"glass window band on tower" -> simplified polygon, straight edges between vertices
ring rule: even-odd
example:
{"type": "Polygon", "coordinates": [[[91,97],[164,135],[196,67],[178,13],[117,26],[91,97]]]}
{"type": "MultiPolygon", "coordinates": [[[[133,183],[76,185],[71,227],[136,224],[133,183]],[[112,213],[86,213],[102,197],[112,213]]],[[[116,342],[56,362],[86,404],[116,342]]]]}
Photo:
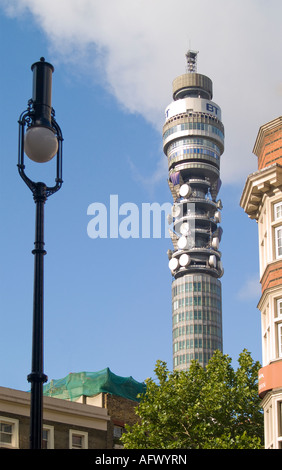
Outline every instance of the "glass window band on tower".
{"type": "Polygon", "coordinates": [[[180,366],[184,366],[189,363],[192,359],[196,359],[203,364],[207,363],[215,350],[222,350],[221,303],[221,282],[217,279],[207,275],[195,275],[191,274],[175,279],[172,284],[172,296],[173,302],[172,306],[173,318],[173,341],[174,367],[180,366]]]}
{"type": "MultiPolygon", "coordinates": [[[[170,232],[174,250],[168,250],[169,266],[173,277],[172,288],[173,352],[173,365],[175,369],[188,369],[191,360],[196,359],[205,367],[215,350],[222,350],[222,317],[221,284],[219,279],[223,274],[223,270],[219,245],[223,231],[220,226],[222,203],[217,198],[221,183],[220,178],[220,158],[224,150],[224,127],[221,121],[221,111],[218,105],[212,101],[212,81],[206,76],[196,73],[194,63],[192,68],[188,63],[187,73],[175,79],[173,83],[173,101],[165,110],[166,119],[163,129],[163,148],[168,160],[169,177],[168,181],[174,200],[170,221],[172,225],[170,232]]],[[[191,54],[186,55],[188,61],[191,54]]]]}

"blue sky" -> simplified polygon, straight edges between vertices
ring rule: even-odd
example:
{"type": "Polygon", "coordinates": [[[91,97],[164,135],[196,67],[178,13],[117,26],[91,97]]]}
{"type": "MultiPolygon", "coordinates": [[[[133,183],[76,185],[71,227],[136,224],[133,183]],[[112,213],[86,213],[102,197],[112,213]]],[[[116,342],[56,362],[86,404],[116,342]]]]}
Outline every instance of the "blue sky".
{"type": "MultiPolygon", "coordinates": [[[[222,109],[226,146],[222,161],[222,185],[220,196],[223,202],[222,220],[223,236],[220,248],[225,272],[223,278],[223,351],[235,360],[246,347],[255,359],[261,361],[260,314],[256,307],[259,299],[259,284],[257,226],[240,208],[239,202],[247,175],[258,167],[252,151],[259,126],[281,115],[282,80],[280,19],[282,7],[279,1],[204,1],[199,5],[189,1],[108,0],[107,4],[98,0],[48,0],[0,0],[1,70],[1,112],[0,207],[1,214],[0,249],[0,343],[1,347],[0,386],[28,390],[27,376],[31,366],[31,351],[34,225],[35,207],[31,194],[17,173],[18,119],[32,93],[31,65],[43,56],[55,66],[52,103],[64,137],[63,188],[47,201],[45,208],[45,296],[44,371],[50,379],[64,378],[69,372],[96,371],[108,367],[117,375],[132,376],[139,382],[152,375],[156,361],[161,358],[172,369],[171,306],[171,279],[166,251],[173,246],[167,238],[91,239],[86,232],[91,216],[86,214],[90,204],[100,202],[109,209],[110,195],[118,195],[119,204],[131,202],[141,209],[142,203],[164,203],[173,201],[166,181],[167,167],[162,148],[162,128],[165,108],[172,101],[171,86],[173,78],[185,72],[185,53],[189,47],[198,50],[198,72],[207,75],[214,81],[214,100],[222,109]]],[[[28,168],[39,179],[52,177],[52,163],[28,168]]]]}

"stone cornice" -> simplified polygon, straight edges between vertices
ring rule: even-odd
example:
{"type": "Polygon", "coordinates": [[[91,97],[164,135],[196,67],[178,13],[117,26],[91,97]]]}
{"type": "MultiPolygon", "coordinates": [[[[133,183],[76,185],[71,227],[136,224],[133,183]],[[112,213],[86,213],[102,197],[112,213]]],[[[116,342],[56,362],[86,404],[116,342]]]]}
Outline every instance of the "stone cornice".
{"type": "MultiPolygon", "coordinates": [[[[82,426],[105,431],[107,430],[107,423],[110,419],[107,410],[103,408],[91,405],[73,402],[67,400],[43,396],[43,416],[46,421],[50,421],[82,426]]],[[[29,416],[30,410],[30,394],[31,393],[2,387],[0,387],[0,414],[6,412],[23,416],[29,416]]]]}
{"type": "Polygon", "coordinates": [[[276,163],[270,166],[249,175],[246,181],[244,189],[240,201],[240,205],[248,215],[252,219],[258,220],[260,213],[260,208],[264,195],[271,196],[276,188],[281,187],[282,189],[282,165],[276,163]]]}

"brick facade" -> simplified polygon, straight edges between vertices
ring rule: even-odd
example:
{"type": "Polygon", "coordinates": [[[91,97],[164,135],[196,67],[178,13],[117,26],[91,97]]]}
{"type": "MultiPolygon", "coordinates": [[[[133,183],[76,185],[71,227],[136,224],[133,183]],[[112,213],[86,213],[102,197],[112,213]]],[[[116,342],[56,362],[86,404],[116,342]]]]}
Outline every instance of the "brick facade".
{"type": "Polygon", "coordinates": [[[270,123],[268,123],[260,128],[254,148],[254,152],[258,159],[258,169],[260,170],[275,163],[282,164],[282,118],[280,117],[270,123]]]}
{"type": "MultiPolygon", "coordinates": [[[[52,429],[53,439],[50,448],[59,449],[70,449],[70,432],[75,432],[87,435],[87,448],[92,449],[108,449],[121,448],[120,436],[124,430],[126,424],[132,425],[136,422],[138,418],[135,413],[135,408],[138,404],[138,402],[114,395],[106,393],[102,393],[98,399],[99,406],[87,403],[87,397],[83,397],[82,402],[72,402],[67,400],[50,397],[44,397],[43,402],[43,428],[48,427],[52,429]]],[[[30,394],[26,392],[0,387],[0,422],[10,421],[17,423],[17,444],[6,445],[5,443],[1,443],[1,434],[0,437],[0,447],[14,447],[22,449],[29,449],[29,424],[30,394]]]]}
{"type": "Polygon", "coordinates": [[[282,260],[279,260],[268,265],[264,272],[262,277],[261,279],[262,295],[266,289],[272,288],[278,286],[282,284],[282,260]]]}

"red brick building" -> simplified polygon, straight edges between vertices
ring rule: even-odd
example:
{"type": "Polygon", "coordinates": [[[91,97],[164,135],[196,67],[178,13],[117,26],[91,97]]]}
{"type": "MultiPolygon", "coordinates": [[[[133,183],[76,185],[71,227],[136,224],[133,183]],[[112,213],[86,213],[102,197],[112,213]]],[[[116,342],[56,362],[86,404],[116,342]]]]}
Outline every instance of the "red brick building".
{"type": "Polygon", "coordinates": [[[261,313],[262,347],[263,366],[259,373],[259,394],[262,399],[262,405],[264,410],[265,430],[265,448],[282,449],[282,116],[260,127],[253,151],[258,158],[258,171],[248,176],[241,198],[241,205],[250,218],[256,220],[258,225],[261,296],[258,306],[261,313]]]}

